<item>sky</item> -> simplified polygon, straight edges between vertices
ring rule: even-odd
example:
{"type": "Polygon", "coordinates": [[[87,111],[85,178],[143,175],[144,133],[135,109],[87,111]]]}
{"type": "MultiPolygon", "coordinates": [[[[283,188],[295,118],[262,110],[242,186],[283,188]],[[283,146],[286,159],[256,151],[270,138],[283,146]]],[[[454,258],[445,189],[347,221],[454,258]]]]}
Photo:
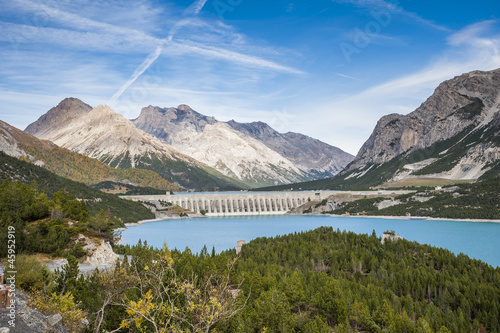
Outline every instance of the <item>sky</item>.
{"type": "Polygon", "coordinates": [[[355,154],[370,135],[380,117],[392,113],[408,114],[424,102],[442,81],[472,70],[492,70],[500,67],[500,2],[496,0],[465,1],[461,0],[266,0],[139,0],[135,1],[121,0],[98,1],[86,0],[0,0],[0,119],[22,130],[66,97],[76,97],[93,106],[106,103],[129,119],[135,119],[145,106],[175,107],[184,103],[201,113],[222,121],[235,120],[241,122],[264,121],[280,132],[300,132],[355,154]]]}

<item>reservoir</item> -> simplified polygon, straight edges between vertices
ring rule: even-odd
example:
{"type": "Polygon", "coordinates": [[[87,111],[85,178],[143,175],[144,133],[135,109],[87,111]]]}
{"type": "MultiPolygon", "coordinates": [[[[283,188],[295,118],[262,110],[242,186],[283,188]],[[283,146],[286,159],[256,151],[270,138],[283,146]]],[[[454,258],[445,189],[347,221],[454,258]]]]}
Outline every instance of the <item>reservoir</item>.
{"type": "Polygon", "coordinates": [[[122,232],[123,244],[135,245],[141,239],[156,247],[161,248],[165,240],[169,248],[183,250],[188,246],[193,253],[198,253],[206,244],[209,254],[214,246],[217,253],[229,249],[235,248],[238,240],[243,240],[247,242],[259,237],[271,237],[315,229],[324,226],[331,226],[334,230],[351,231],[360,234],[371,234],[374,229],[379,238],[385,230],[393,230],[407,240],[413,241],[447,249],[456,254],[463,253],[472,258],[481,260],[495,267],[500,266],[500,223],[410,219],[395,219],[327,216],[291,215],[282,215],[278,216],[258,216],[201,218],[159,221],[151,222],[136,226],[131,226],[122,232]]]}

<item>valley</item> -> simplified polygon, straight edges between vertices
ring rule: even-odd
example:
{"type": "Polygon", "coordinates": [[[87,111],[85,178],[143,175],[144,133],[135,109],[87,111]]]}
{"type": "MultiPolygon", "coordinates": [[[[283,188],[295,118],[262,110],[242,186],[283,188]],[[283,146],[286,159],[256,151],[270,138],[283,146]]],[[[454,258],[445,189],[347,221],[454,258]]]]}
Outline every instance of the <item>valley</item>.
{"type": "Polygon", "coordinates": [[[0,85],[0,333],[166,332],[441,333],[500,332],[500,261],[497,250],[500,233],[500,71],[498,23],[492,17],[496,3],[470,6],[426,2],[394,4],[383,1],[277,2],[195,1],[190,5],[174,1],[146,2],[8,2],[0,15],[2,67],[0,85]]]}

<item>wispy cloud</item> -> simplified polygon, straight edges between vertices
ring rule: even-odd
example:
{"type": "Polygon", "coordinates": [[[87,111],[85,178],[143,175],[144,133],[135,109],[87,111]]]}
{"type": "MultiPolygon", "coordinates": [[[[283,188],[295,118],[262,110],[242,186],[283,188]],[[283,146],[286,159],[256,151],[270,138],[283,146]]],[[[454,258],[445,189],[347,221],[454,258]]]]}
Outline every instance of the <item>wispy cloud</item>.
{"type": "MultiPolygon", "coordinates": [[[[164,44],[172,41],[174,35],[177,31],[180,24],[176,23],[170,31],[169,35],[166,39],[159,42],[157,47],[155,51],[147,56],[145,60],[138,67],[133,74],[120,88],[111,98],[107,103],[108,105],[115,102],[154,62],[158,59],[162,52],[164,44]]],[[[194,16],[198,15],[204,6],[207,0],[197,0],[185,11],[184,15],[189,16],[194,16]]]]}
{"type": "Polygon", "coordinates": [[[357,78],[347,75],[339,73],[335,73],[335,75],[345,78],[352,79],[352,80],[363,81],[361,80],[358,78],[357,78]]]}
{"type": "Polygon", "coordinates": [[[372,9],[383,9],[388,10],[392,13],[398,14],[406,17],[419,24],[429,27],[433,29],[442,31],[446,32],[450,32],[451,30],[444,26],[435,23],[435,22],[426,19],[416,13],[405,10],[403,6],[398,2],[400,1],[391,2],[383,0],[331,0],[338,3],[348,3],[352,4],[361,8],[372,9]]]}
{"type": "Polygon", "coordinates": [[[137,79],[140,76],[158,59],[162,52],[162,45],[159,45],[156,50],[147,57],[140,65],[135,71],[132,75],[120,88],[105,104],[110,105],[116,101],[137,79]]]}
{"type": "MultiPolygon", "coordinates": [[[[18,8],[24,12],[35,13],[44,19],[52,23],[59,23],[64,25],[65,27],[87,32],[98,32],[102,34],[112,34],[116,36],[121,36],[126,35],[137,39],[142,38],[150,39],[152,37],[140,30],[132,29],[127,27],[110,24],[81,16],[81,15],[74,14],[61,9],[52,7],[41,3],[37,3],[29,0],[18,0],[12,4],[19,6],[18,8]]],[[[34,24],[34,28],[39,25],[34,24]]]]}
{"type": "Polygon", "coordinates": [[[175,42],[175,46],[184,53],[193,53],[206,56],[213,58],[225,60],[235,63],[250,66],[257,68],[268,69],[291,74],[306,74],[302,71],[288,66],[281,65],[275,62],[266,60],[258,57],[248,55],[233,51],[211,46],[206,46],[186,40],[175,42]]]}
{"type": "Polygon", "coordinates": [[[302,71],[259,57],[221,47],[217,44],[229,35],[233,40],[241,41],[242,36],[231,31],[229,26],[222,24],[209,24],[202,19],[196,18],[206,3],[206,0],[197,0],[184,11],[184,16],[176,20],[170,29],[168,35],[160,38],[153,36],[142,31],[95,20],[57,8],[27,0],[19,0],[16,4],[22,11],[30,13],[44,13],[50,20],[52,24],[57,23],[59,27],[48,27],[0,22],[0,29],[7,33],[0,35],[0,40],[9,41],[9,36],[22,36],[17,38],[17,43],[52,43],[67,48],[77,48],[85,50],[126,53],[143,53],[150,52],[133,73],[107,102],[112,103],[146,71],[161,55],[182,54],[198,55],[210,59],[217,59],[241,65],[294,74],[302,74],[302,71]],[[189,33],[183,33],[183,39],[175,39],[175,35],[183,28],[200,27],[206,32],[214,32],[209,37],[200,42],[189,41],[189,33]],[[24,33],[29,30],[29,34],[24,33]]]}

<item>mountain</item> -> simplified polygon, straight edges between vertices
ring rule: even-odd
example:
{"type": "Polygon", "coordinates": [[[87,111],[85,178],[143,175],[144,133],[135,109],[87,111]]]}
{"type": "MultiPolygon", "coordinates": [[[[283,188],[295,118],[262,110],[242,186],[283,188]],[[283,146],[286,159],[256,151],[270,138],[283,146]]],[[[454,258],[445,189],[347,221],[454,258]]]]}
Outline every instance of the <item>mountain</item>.
{"type": "Polygon", "coordinates": [[[103,210],[110,213],[114,216],[121,218],[124,223],[137,221],[154,218],[154,214],[140,203],[122,199],[115,195],[102,192],[100,190],[94,189],[81,183],[70,180],[57,175],[43,168],[33,164],[8,155],[4,152],[0,151],[0,180],[18,181],[30,185],[34,180],[38,189],[44,191],[50,198],[56,192],[62,189],[69,193],[74,193],[77,198],[85,200],[87,207],[92,214],[96,214],[103,210]]]}
{"type": "Polygon", "coordinates": [[[29,125],[26,130],[40,139],[49,140],[62,147],[99,160],[113,167],[126,169],[135,168],[151,170],[156,172],[165,179],[180,186],[190,189],[239,189],[246,186],[179,152],[169,145],[135,127],[132,122],[112,110],[107,106],[100,105],[92,109],[82,108],[82,103],[69,102],[77,107],[65,107],[60,105],[67,104],[69,100],[64,100],[58,107],[52,109],[33,124],[29,125]]]}
{"type": "Polygon", "coordinates": [[[435,185],[489,178],[498,175],[500,170],[500,68],[492,71],[475,71],[461,75],[440,84],[429,98],[416,110],[406,115],[392,114],[382,117],[378,122],[372,134],[361,148],[356,157],[336,178],[296,185],[305,188],[342,188],[363,189],[375,186],[435,185]]]}
{"type": "Polygon", "coordinates": [[[252,131],[253,124],[241,124],[231,121],[227,123],[218,121],[213,117],[208,117],[193,110],[188,105],[181,105],[176,108],[163,108],[152,106],[143,108],[138,118],[132,121],[138,128],[157,137],[182,152],[214,168],[228,176],[238,179],[251,186],[263,186],[279,183],[283,184],[313,179],[326,176],[331,176],[333,172],[337,172],[352,159],[350,155],[319,141],[297,134],[295,139],[295,133],[280,134],[264,123],[257,123],[265,126],[268,134],[254,135],[258,131],[252,131]],[[341,160],[344,164],[340,166],[335,154],[341,155],[341,159],[347,157],[348,161],[341,160]],[[289,138],[284,137],[289,134],[289,138]]]}
{"type": "Polygon", "coordinates": [[[43,167],[52,172],[58,175],[75,181],[84,183],[88,185],[92,185],[107,181],[113,181],[143,187],[154,187],[160,190],[176,190],[179,188],[162,178],[156,173],[148,170],[134,169],[115,169],[99,161],[66,149],[60,147],[49,141],[39,139],[12,126],[0,120],[0,150],[11,156],[17,157],[43,167]]]}
{"type": "Polygon", "coordinates": [[[92,110],[91,106],[76,98],[67,98],[51,109],[45,114],[40,117],[37,121],[29,125],[25,130],[25,132],[35,135],[36,134],[41,137],[46,133],[51,131],[60,124],[69,122],[87,114],[92,110]]]}
{"type": "Polygon", "coordinates": [[[290,132],[284,133],[279,133],[263,122],[241,123],[232,120],[227,123],[236,130],[260,141],[270,148],[289,160],[299,168],[306,171],[316,179],[331,177],[343,170],[355,157],[348,153],[336,147],[327,144],[321,141],[299,133],[290,132]]]}
{"type": "Polygon", "coordinates": [[[382,181],[396,182],[406,179],[428,178],[458,180],[476,180],[498,166],[500,155],[499,129],[500,117],[500,69],[488,72],[476,71],[458,76],[439,85],[432,96],[427,99],[420,107],[407,115],[391,114],[380,119],[370,137],[361,148],[355,159],[346,169],[346,173],[350,172],[351,178],[359,178],[368,174],[381,173],[375,170],[390,162],[401,161],[396,169],[382,181]],[[373,171],[366,173],[367,167],[371,167],[373,171]]]}

